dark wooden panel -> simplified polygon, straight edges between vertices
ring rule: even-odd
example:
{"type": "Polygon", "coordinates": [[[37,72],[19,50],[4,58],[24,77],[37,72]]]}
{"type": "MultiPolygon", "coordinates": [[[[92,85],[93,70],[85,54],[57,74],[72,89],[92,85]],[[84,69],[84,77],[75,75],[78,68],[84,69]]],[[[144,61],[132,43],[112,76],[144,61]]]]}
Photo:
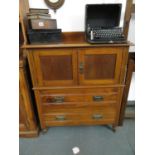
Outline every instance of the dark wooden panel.
{"type": "Polygon", "coordinates": [[[81,85],[92,85],[111,84],[118,84],[123,82],[120,80],[123,58],[123,48],[114,48],[110,47],[112,48],[84,48],[79,51],[78,59],[79,67],[79,81],[81,85]]]}
{"type": "Polygon", "coordinates": [[[85,65],[84,69],[85,73],[84,72],[85,79],[110,79],[114,78],[115,74],[115,70],[116,60],[117,55],[115,54],[103,54],[105,55],[101,54],[95,55],[91,54],[93,55],[85,55],[85,65]]]}
{"type": "Polygon", "coordinates": [[[72,62],[72,56],[70,55],[54,55],[50,56],[50,55],[48,56],[40,56],[41,69],[42,71],[44,81],[45,80],[69,80],[73,79],[72,62]]]}

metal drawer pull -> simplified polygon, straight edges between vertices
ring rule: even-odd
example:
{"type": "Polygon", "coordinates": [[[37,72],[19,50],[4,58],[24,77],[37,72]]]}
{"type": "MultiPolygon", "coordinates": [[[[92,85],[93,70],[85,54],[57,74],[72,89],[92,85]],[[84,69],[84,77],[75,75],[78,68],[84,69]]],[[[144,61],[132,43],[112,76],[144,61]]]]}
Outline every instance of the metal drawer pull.
{"type": "Polygon", "coordinates": [[[56,96],[58,97],[54,97],[52,101],[53,102],[57,103],[61,103],[64,102],[64,97],[62,96],[56,96]]]}
{"type": "Polygon", "coordinates": [[[64,115],[59,115],[58,117],[57,115],[55,119],[59,121],[63,121],[67,119],[66,118],[64,115]]]}
{"type": "Polygon", "coordinates": [[[103,101],[104,100],[103,96],[93,96],[93,101],[98,101],[96,102],[100,101],[103,101]]]}
{"type": "Polygon", "coordinates": [[[81,74],[83,74],[84,70],[84,63],[82,61],[79,66],[80,75],[81,74]]]}
{"type": "Polygon", "coordinates": [[[92,117],[93,119],[98,120],[103,118],[103,115],[99,114],[94,114],[92,117]]]}

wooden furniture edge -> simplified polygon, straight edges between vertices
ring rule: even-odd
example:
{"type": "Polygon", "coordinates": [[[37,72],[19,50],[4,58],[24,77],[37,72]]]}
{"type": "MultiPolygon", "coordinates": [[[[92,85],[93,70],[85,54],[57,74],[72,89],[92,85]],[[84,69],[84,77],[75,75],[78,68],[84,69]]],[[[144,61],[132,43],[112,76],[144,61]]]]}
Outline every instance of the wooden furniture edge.
{"type": "Polygon", "coordinates": [[[125,47],[131,46],[135,46],[132,44],[127,44],[129,43],[125,44],[97,44],[91,45],[93,44],[89,44],[85,43],[87,44],[53,44],[39,45],[26,45],[26,44],[21,47],[22,48],[30,49],[43,48],[65,48],[80,47],[114,47],[127,46],[125,47]]]}
{"type": "Polygon", "coordinates": [[[21,48],[27,49],[44,48],[64,48],[69,47],[67,48],[78,47],[117,47],[124,46],[128,47],[130,46],[134,46],[134,44],[128,41],[124,42],[126,43],[110,44],[111,43],[107,44],[91,44],[86,41],[85,37],[85,33],[83,32],[66,32],[62,33],[62,42],[58,43],[41,44],[24,44],[21,48]]]}
{"type": "Polygon", "coordinates": [[[24,44],[27,44],[27,35],[26,31],[27,23],[26,13],[30,12],[29,11],[29,1],[27,0],[19,0],[19,12],[20,18],[19,16],[19,21],[21,25],[23,35],[24,39],[24,44]]]}
{"type": "Polygon", "coordinates": [[[119,124],[119,126],[122,126],[123,125],[123,121],[125,113],[125,109],[127,104],[128,95],[130,87],[130,85],[132,77],[132,72],[135,71],[135,59],[134,61],[135,57],[134,56],[133,57],[134,53],[130,53],[129,56],[127,71],[126,76],[125,85],[123,93],[122,102],[120,113],[119,124]]]}
{"type": "MultiPolygon", "coordinates": [[[[26,64],[26,59],[22,57],[20,60],[19,65],[19,73],[20,89],[21,93],[26,94],[22,97],[24,97],[24,100],[27,102],[24,102],[25,110],[28,115],[26,116],[30,116],[26,119],[28,119],[29,125],[31,125],[31,126],[30,130],[26,132],[28,132],[30,131],[30,135],[31,133],[31,129],[32,131],[36,131],[39,129],[37,129],[38,127],[36,122],[34,124],[33,121],[36,121],[36,116],[35,115],[30,109],[33,109],[32,100],[32,98],[30,93],[31,92],[25,91],[30,89],[30,88],[28,84],[27,73],[26,68],[25,70],[26,64]]],[[[21,132],[25,132],[27,131],[19,131],[21,132]]]]}
{"type": "Polygon", "coordinates": [[[124,86],[123,88],[119,89],[119,93],[117,94],[119,94],[118,101],[119,106],[117,106],[117,112],[118,114],[116,118],[116,123],[118,127],[119,125],[120,112],[121,110],[122,98],[124,90],[124,86]]]}
{"type": "Polygon", "coordinates": [[[20,131],[19,134],[20,138],[29,138],[38,137],[39,135],[39,129],[37,126],[36,130],[26,131],[20,131]]]}
{"type": "Polygon", "coordinates": [[[113,87],[117,88],[118,87],[123,87],[126,85],[121,84],[119,85],[102,85],[88,86],[89,85],[81,86],[76,87],[78,86],[66,86],[68,87],[64,86],[66,87],[60,86],[62,87],[57,86],[53,87],[34,87],[31,89],[36,90],[44,90],[48,89],[46,90],[51,89],[72,89],[77,88],[75,89],[88,88],[105,88],[109,87],[107,88],[113,87]]]}
{"type": "Polygon", "coordinates": [[[128,37],[129,26],[131,17],[131,15],[133,8],[132,10],[133,6],[133,0],[126,0],[126,6],[124,19],[124,23],[123,27],[124,31],[123,29],[126,40],[128,37]]]}

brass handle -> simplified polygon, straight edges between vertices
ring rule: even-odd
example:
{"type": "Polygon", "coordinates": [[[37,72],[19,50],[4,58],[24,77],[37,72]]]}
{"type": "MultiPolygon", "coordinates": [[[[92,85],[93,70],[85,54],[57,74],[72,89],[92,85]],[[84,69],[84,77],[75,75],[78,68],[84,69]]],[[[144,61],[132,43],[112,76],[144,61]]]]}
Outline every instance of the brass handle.
{"type": "Polygon", "coordinates": [[[56,116],[55,119],[59,121],[63,121],[67,119],[66,118],[64,115],[58,115],[60,116],[56,116]]]}
{"type": "Polygon", "coordinates": [[[84,63],[82,61],[79,66],[80,75],[81,74],[83,74],[84,70],[84,63]]]}
{"type": "Polygon", "coordinates": [[[104,97],[102,96],[93,96],[93,101],[97,101],[97,102],[105,100],[104,99],[104,97]]]}
{"type": "Polygon", "coordinates": [[[52,101],[52,102],[57,103],[63,103],[64,101],[64,97],[62,96],[57,96],[53,98],[52,101]]]}
{"type": "Polygon", "coordinates": [[[103,115],[99,114],[94,114],[92,117],[93,119],[98,120],[103,118],[103,115]]]}

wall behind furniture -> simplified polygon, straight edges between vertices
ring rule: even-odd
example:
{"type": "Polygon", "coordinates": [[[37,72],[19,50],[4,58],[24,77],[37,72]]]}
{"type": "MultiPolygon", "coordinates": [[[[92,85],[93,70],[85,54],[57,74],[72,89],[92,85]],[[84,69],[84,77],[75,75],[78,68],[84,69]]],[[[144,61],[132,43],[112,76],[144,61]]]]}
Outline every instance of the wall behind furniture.
{"type": "MultiPolygon", "coordinates": [[[[126,4],[126,0],[65,0],[65,2],[63,6],[59,9],[57,10],[56,14],[49,8],[50,10],[50,14],[53,16],[51,17],[57,19],[57,22],[58,28],[61,28],[63,32],[72,31],[84,31],[84,25],[85,9],[85,5],[88,4],[108,3],[122,3],[122,12],[120,26],[123,26],[123,21],[125,10],[126,4]]],[[[31,8],[48,8],[48,7],[45,3],[44,0],[29,0],[29,4],[31,8]]],[[[132,18],[130,25],[130,29],[129,40],[133,42],[134,42],[134,21],[132,18]]],[[[134,77],[133,75],[132,85],[130,89],[129,98],[127,99],[131,100],[135,100],[134,91],[134,77]]],[[[134,51],[134,48],[131,48],[130,51],[134,51]]]]}
{"type": "MultiPolygon", "coordinates": [[[[56,15],[51,9],[50,11],[52,18],[56,18],[57,19],[57,23],[59,28],[62,28],[62,31],[66,32],[67,31],[84,31],[84,25],[85,9],[85,5],[87,4],[91,4],[96,3],[94,4],[101,3],[114,3],[119,2],[123,4],[121,25],[123,25],[123,17],[125,9],[125,0],[65,0],[65,2],[63,6],[58,10],[57,9],[56,15]]],[[[44,3],[44,0],[37,0],[37,2],[36,4],[36,0],[29,0],[30,6],[30,7],[39,8],[45,8],[49,7],[44,3]]]]}
{"type": "MultiPolygon", "coordinates": [[[[135,43],[135,15],[132,15],[132,17],[130,21],[129,31],[128,40],[134,43],[135,43]]],[[[132,79],[129,92],[128,100],[133,101],[135,101],[135,73],[133,73],[132,78],[132,79]]],[[[133,52],[135,52],[135,48],[133,45],[131,48],[130,46],[130,51],[133,52]]]]}

